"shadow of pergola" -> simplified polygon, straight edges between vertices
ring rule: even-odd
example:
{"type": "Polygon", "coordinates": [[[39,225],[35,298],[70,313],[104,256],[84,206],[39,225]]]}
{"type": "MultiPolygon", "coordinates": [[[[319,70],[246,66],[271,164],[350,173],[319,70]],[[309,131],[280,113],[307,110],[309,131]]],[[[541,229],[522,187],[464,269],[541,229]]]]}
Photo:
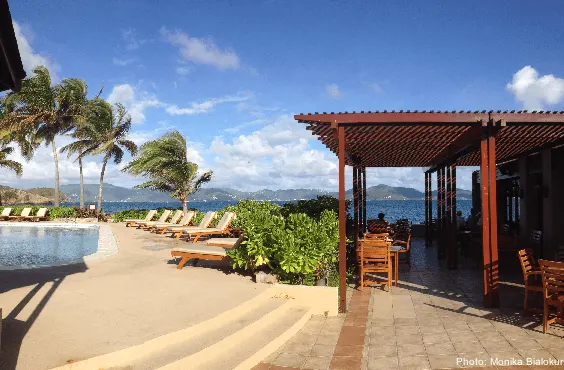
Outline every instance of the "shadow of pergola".
{"type": "Polygon", "coordinates": [[[2,321],[2,336],[0,344],[0,369],[11,370],[16,369],[22,343],[25,337],[51,298],[67,276],[72,274],[85,272],[88,268],[84,262],[65,266],[22,270],[4,271],[0,271],[0,295],[14,289],[30,286],[33,286],[14,308],[10,311],[2,321]],[[47,290],[34,307],[28,307],[31,303],[46,286],[47,290]],[[24,321],[19,317],[25,309],[32,311],[24,321]]]}

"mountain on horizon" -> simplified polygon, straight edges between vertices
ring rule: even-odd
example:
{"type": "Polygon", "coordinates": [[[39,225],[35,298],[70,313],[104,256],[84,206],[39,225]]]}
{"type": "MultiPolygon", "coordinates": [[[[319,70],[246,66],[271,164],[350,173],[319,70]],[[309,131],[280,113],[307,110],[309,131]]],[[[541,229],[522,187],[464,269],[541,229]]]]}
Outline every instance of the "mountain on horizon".
{"type": "MultiPolygon", "coordinates": [[[[295,189],[273,190],[265,189],[252,192],[248,192],[225,188],[203,188],[190,197],[189,201],[237,201],[243,199],[249,199],[279,201],[290,201],[306,199],[314,199],[319,195],[325,195],[338,196],[338,192],[329,192],[317,189],[295,189]]],[[[113,202],[164,202],[175,201],[169,194],[145,189],[138,189],[122,187],[104,183],[103,193],[104,201],[113,202]]],[[[416,189],[404,187],[395,187],[382,184],[366,188],[367,200],[403,200],[424,199],[424,193],[416,189]]],[[[78,202],[80,188],[78,184],[61,185],[61,191],[67,195],[71,202],[78,202]]],[[[85,184],[85,202],[96,202],[99,188],[99,184],[85,184]]],[[[471,199],[471,190],[457,189],[458,199],[471,199]]],[[[345,192],[348,199],[352,198],[352,189],[345,192]]]]}

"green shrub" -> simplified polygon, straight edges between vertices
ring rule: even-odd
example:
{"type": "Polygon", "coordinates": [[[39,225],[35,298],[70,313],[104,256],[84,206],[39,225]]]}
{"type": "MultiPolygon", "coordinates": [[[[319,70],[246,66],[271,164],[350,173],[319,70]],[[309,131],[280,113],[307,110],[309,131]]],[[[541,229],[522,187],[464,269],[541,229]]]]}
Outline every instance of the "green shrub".
{"type": "Polygon", "coordinates": [[[59,206],[61,207],[55,207],[49,208],[49,216],[54,219],[55,218],[76,218],[77,214],[76,209],[69,207],[63,207],[59,206]]]}
{"type": "Polygon", "coordinates": [[[147,215],[149,211],[150,210],[143,209],[141,210],[124,210],[117,212],[112,215],[113,221],[114,222],[123,222],[123,220],[128,219],[144,219],[147,215]]]}

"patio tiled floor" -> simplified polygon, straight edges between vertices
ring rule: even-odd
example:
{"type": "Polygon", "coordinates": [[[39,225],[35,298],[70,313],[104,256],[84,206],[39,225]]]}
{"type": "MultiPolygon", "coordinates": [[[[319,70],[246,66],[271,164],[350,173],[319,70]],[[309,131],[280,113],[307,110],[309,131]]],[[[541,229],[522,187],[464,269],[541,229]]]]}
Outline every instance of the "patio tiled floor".
{"type": "Polygon", "coordinates": [[[482,367],[489,368],[510,369],[521,362],[534,361],[528,368],[563,368],[563,366],[546,366],[551,361],[564,360],[564,328],[554,325],[550,327],[548,334],[543,334],[541,318],[537,316],[526,316],[522,314],[523,290],[519,283],[519,277],[508,278],[502,277],[500,287],[501,308],[487,309],[482,308],[481,273],[474,267],[468,267],[463,260],[458,270],[448,271],[437,261],[435,248],[425,248],[421,241],[417,240],[413,242],[411,270],[404,266],[400,267],[400,284],[389,293],[378,288],[355,291],[352,295],[348,313],[335,318],[313,317],[303,329],[280,350],[259,366],[265,369],[275,369],[279,366],[300,369],[435,369],[482,367]]]}

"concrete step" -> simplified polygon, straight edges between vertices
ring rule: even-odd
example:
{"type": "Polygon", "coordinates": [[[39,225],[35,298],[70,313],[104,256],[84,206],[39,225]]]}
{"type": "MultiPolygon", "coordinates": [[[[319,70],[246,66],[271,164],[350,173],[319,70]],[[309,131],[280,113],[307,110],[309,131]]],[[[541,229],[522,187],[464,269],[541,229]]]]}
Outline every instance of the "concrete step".
{"type": "Polygon", "coordinates": [[[159,368],[159,370],[203,369],[210,370],[220,370],[235,369],[239,370],[250,369],[281,346],[290,338],[299,331],[312,315],[312,310],[306,307],[295,304],[291,301],[286,301],[279,307],[234,333],[192,355],[186,357],[159,368]]]}
{"type": "Polygon", "coordinates": [[[170,345],[151,355],[141,357],[131,362],[132,369],[147,370],[155,369],[190,356],[211,346],[234,334],[262,318],[285,304],[284,300],[276,299],[270,299],[264,301],[254,309],[225,321],[219,326],[204,332],[200,332],[186,339],[170,345]]]}
{"type": "Polygon", "coordinates": [[[161,369],[204,369],[208,370],[221,369],[250,369],[279,348],[304,325],[314,312],[310,307],[292,299],[274,298],[273,289],[269,289],[252,299],[211,319],[181,330],[164,335],[135,346],[59,367],[53,370],[71,370],[123,369],[138,370],[161,369]]]}

